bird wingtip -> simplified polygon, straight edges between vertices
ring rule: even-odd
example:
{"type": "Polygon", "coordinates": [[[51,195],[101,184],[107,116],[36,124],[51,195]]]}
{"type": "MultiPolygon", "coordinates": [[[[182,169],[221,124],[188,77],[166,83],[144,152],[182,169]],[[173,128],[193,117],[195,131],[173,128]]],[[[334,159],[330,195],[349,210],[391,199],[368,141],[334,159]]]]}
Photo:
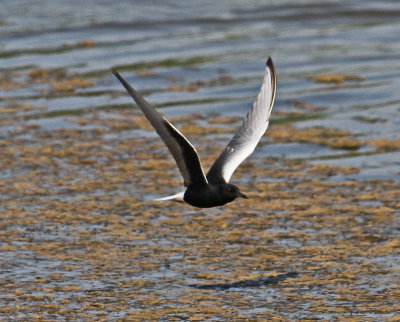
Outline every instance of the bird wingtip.
{"type": "Polygon", "coordinates": [[[113,73],[113,74],[117,76],[118,74],[119,76],[119,73],[114,66],[113,68],[112,66],[111,70],[113,73]]]}
{"type": "Polygon", "coordinates": [[[272,58],[269,56],[266,62],[266,66],[268,67],[272,67],[273,65],[272,58]]]}
{"type": "Polygon", "coordinates": [[[116,69],[117,68],[112,67],[111,69],[115,77],[127,88],[128,85],[129,87],[129,85],[119,73],[116,69]]]}

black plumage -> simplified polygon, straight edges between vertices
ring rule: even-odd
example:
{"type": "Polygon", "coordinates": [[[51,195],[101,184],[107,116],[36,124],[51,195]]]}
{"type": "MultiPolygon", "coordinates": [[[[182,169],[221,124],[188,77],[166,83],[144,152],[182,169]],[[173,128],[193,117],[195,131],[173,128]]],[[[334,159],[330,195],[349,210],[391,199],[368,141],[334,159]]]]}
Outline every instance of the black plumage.
{"type": "Polygon", "coordinates": [[[113,73],[123,85],[136,102],[170,151],[175,160],[184,180],[185,191],[172,196],[162,198],[157,200],[169,200],[180,199],[193,206],[203,208],[221,206],[234,200],[238,197],[247,198],[235,185],[228,183],[235,169],[251,154],[268,127],[269,119],[275,98],[276,86],[276,72],[271,58],[268,58],[265,76],[259,93],[256,100],[243,121],[242,125],[223,151],[213,164],[206,177],[203,171],[197,151],[189,141],[185,138],[183,134],[158,112],[139,94],[129,85],[114,68],[113,73]]]}

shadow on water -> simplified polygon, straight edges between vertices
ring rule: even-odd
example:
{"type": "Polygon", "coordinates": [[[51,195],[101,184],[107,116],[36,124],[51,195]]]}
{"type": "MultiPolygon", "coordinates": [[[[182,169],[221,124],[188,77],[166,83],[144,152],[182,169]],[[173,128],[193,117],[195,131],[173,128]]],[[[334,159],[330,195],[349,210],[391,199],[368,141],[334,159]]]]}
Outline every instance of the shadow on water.
{"type": "Polygon", "coordinates": [[[243,288],[258,287],[270,285],[278,283],[283,281],[289,278],[293,278],[298,277],[299,274],[296,272],[290,272],[281,274],[258,279],[238,281],[239,282],[226,283],[204,284],[191,284],[187,286],[199,289],[214,290],[226,290],[232,288],[243,288]]]}

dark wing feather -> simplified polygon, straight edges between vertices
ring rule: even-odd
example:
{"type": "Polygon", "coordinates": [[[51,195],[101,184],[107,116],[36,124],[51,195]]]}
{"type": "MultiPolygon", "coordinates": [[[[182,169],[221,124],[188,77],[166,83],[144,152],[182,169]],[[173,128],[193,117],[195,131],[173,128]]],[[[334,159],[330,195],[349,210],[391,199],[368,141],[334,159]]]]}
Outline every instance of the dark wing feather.
{"type": "Polygon", "coordinates": [[[113,73],[126,89],[136,102],[170,151],[175,160],[180,171],[184,179],[184,184],[186,187],[195,183],[208,183],[200,163],[199,157],[196,150],[180,131],[176,129],[173,125],[158,112],[137,92],[131,87],[115,69],[113,69],[113,73]]]}
{"type": "Polygon", "coordinates": [[[256,100],[243,121],[242,125],[223,151],[213,164],[210,169],[207,175],[208,181],[212,184],[216,184],[228,182],[236,169],[254,150],[259,141],[264,134],[269,124],[269,119],[275,98],[276,88],[276,73],[271,57],[266,62],[267,67],[261,88],[256,100]]]}

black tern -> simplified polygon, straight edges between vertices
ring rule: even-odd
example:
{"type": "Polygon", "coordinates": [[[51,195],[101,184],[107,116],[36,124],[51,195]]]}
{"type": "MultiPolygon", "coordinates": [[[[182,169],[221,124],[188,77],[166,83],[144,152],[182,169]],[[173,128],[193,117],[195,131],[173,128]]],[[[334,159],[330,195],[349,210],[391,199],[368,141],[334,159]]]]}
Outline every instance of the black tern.
{"type": "Polygon", "coordinates": [[[197,151],[181,132],[177,129],[148,103],[136,90],[132,88],[116,70],[112,69],[113,73],[122,84],[135,101],[170,151],[183,177],[186,190],[180,193],[156,200],[181,200],[195,207],[206,208],[225,205],[239,197],[248,199],[246,195],[241,192],[237,186],[228,183],[235,170],[254,150],[267,128],[276,93],[276,71],[270,56],[266,63],[266,69],[261,88],[256,100],[243,121],[242,125],[211,167],[207,175],[203,171],[197,151]]]}

